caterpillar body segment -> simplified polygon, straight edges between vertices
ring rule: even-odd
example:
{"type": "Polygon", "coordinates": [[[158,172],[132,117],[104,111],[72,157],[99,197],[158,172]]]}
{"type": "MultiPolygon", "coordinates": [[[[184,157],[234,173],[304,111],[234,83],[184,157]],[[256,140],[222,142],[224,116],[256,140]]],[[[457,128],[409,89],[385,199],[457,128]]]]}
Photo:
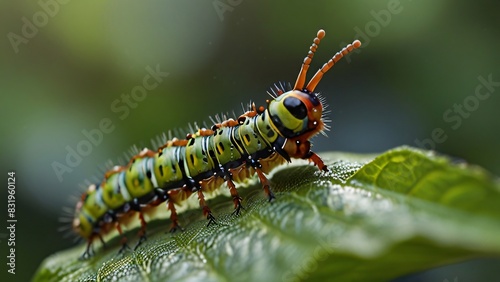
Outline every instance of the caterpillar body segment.
{"type": "Polygon", "coordinates": [[[325,104],[319,94],[313,92],[323,75],[342,57],[361,45],[357,40],[338,53],[322,67],[306,85],[306,75],[313,56],[325,32],[320,29],[305,59],[293,88],[287,89],[280,83],[270,90],[272,99],[266,101],[268,105],[257,107],[253,104],[249,105],[249,109],[236,119],[219,120],[209,129],[203,128],[189,134],[183,139],[173,138],[156,150],[145,149],[135,156],[124,166],[117,166],[105,173],[102,182],[90,185],[77,204],[72,225],[74,231],[87,240],[87,248],[83,256],[89,257],[94,239],[98,238],[102,241],[102,236],[116,227],[122,237],[122,245],[126,248],[126,239],[123,235],[121,224],[125,223],[133,217],[137,217],[141,223],[139,244],[146,238],[146,222],[144,215],[152,208],[166,202],[167,209],[171,212],[171,231],[182,229],[179,223],[175,205],[181,203],[193,194],[197,197],[204,216],[208,219],[208,224],[214,223],[215,219],[204,198],[204,193],[214,191],[225,183],[228,188],[234,204],[234,214],[238,214],[243,207],[235,183],[243,181],[256,174],[270,202],[274,197],[266,175],[275,167],[294,158],[306,159],[312,162],[321,170],[328,170],[320,157],[311,150],[310,138],[328,129],[324,123],[323,116],[325,104]]]}

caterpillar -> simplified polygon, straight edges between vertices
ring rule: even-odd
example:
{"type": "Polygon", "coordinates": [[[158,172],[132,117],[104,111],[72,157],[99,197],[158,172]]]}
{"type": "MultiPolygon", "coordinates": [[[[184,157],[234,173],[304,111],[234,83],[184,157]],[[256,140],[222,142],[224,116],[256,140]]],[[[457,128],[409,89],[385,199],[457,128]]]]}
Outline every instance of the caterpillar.
{"type": "Polygon", "coordinates": [[[120,225],[137,213],[141,226],[139,232],[140,239],[136,247],[146,239],[146,223],[144,215],[147,209],[165,202],[170,213],[171,231],[181,229],[175,205],[180,204],[190,196],[196,194],[204,217],[208,219],[208,225],[215,223],[215,218],[206,203],[204,193],[216,190],[225,183],[228,188],[234,204],[234,214],[238,215],[242,208],[242,201],[234,182],[240,182],[256,174],[269,201],[275,198],[266,175],[275,167],[294,158],[309,160],[322,171],[328,170],[321,158],[311,150],[310,138],[329,129],[323,119],[325,104],[323,98],[314,91],[324,74],[342,57],[361,45],[360,41],[356,40],[338,52],[320,68],[306,85],[306,76],[311,62],[321,40],[325,35],[325,30],[319,30],[301,67],[293,88],[285,89],[284,84],[275,85],[268,94],[273,98],[266,100],[267,106],[256,107],[254,103],[250,104],[248,110],[235,119],[217,120],[210,129],[202,128],[188,134],[185,139],[172,138],[155,151],[146,148],[136,155],[125,166],[116,166],[105,173],[104,178],[100,183],[91,184],[76,205],[72,221],[72,230],[88,242],[83,257],[90,257],[92,243],[99,238],[104,245],[103,235],[116,228],[122,238],[122,248],[128,246],[120,225]]]}

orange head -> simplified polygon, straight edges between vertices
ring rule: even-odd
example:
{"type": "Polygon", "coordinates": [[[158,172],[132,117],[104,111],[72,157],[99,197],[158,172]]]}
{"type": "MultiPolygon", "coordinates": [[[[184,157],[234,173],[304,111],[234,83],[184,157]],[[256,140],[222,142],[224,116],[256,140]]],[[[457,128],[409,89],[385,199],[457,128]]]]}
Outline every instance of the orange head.
{"type": "Polygon", "coordinates": [[[316,73],[305,86],[307,72],[315,52],[321,39],[325,36],[325,30],[319,30],[307,56],[305,58],[293,89],[287,92],[280,91],[275,99],[269,102],[268,109],[274,126],[283,137],[306,141],[314,135],[322,131],[325,125],[322,119],[324,109],[321,96],[313,91],[325,73],[339,60],[353,50],[361,46],[360,40],[356,40],[351,44],[349,44],[336,54],[316,72],[316,73]]]}

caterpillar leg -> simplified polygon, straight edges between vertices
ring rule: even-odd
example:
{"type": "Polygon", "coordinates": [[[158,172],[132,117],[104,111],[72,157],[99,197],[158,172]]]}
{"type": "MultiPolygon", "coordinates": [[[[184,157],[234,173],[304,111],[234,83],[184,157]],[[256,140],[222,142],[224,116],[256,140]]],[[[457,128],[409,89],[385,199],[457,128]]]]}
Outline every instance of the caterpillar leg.
{"type": "Polygon", "coordinates": [[[170,200],[167,201],[167,205],[168,211],[169,209],[171,213],[170,218],[172,222],[170,230],[172,233],[179,229],[182,231],[184,229],[179,225],[178,221],[178,217],[174,203],[170,200]]]}
{"type": "Polygon", "coordinates": [[[79,260],[85,260],[89,259],[92,255],[93,251],[92,244],[94,238],[92,236],[88,239],[87,240],[87,244],[86,249],[82,255],[80,256],[79,260]]]}
{"type": "Polygon", "coordinates": [[[240,215],[239,214],[239,213],[242,208],[244,209],[244,208],[241,203],[242,199],[239,195],[233,181],[229,178],[226,182],[228,187],[230,191],[230,193],[233,199],[234,206],[234,210],[232,214],[240,215]]]}
{"type": "Polygon", "coordinates": [[[288,152],[294,152],[289,155],[296,158],[306,159],[313,162],[319,169],[326,172],[328,169],[322,160],[317,154],[310,150],[311,148],[311,143],[308,141],[296,140],[292,140],[292,142],[285,142],[285,150],[288,152]]]}
{"type": "Polygon", "coordinates": [[[107,247],[107,246],[101,234],[97,234],[98,237],[102,244],[103,249],[107,247]]]}
{"type": "Polygon", "coordinates": [[[139,212],[139,218],[141,226],[141,228],[138,233],[140,239],[139,240],[135,246],[134,248],[134,252],[139,246],[139,245],[143,243],[147,239],[146,234],[146,228],[147,224],[144,218],[144,216],[142,212],[139,212]]]}
{"type": "Polygon", "coordinates": [[[210,209],[206,204],[204,196],[202,191],[201,189],[197,191],[200,207],[201,207],[203,211],[203,214],[208,220],[207,228],[212,223],[216,224],[215,218],[212,214],[210,209]]]}
{"type": "Polygon", "coordinates": [[[311,161],[321,170],[327,172],[328,170],[327,166],[326,166],[322,160],[317,154],[312,151],[309,151],[308,155],[305,157],[310,161],[311,161]]]}
{"type": "Polygon", "coordinates": [[[256,167],[255,170],[262,185],[262,187],[265,193],[268,198],[268,201],[271,202],[275,197],[273,193],[270,188],[270,184],[269,181],[265,175],[260,168],[256,167]]]}
{"type": "Polygon", "coordinates": [[[166,202],[166,204],[168,209],[171,213],[170,218],[172,223],[171,224],[170,232],[172,233],[179,229],[182,231],[184,229],[179,225],[178,220],[178,215],[174,204],[186,200],[192,193],[191,189],[186,187],[175,189],[170,190],[167,192],[168,196],[166,202]]]}
{"type": "Polygon", "coordinates": [[[96,233],[93,235],[88,239],[87,240],[87,244],[86,249],[83,254],[79,257],[79,260],[86,260],[93,256],[94,255],[94,251],[92,247],[93,242],[96,236],[98,237],[102,244],[103,248],[106,248],[106,244],[101,234],[97,233],[96,233]]]}
{"type": "Polygon", "coordinates": [[[128,240],[126,236],[124,236],[123,232],[119,223],[117,222],[115,225],[115,227],[118,231],[121,237],[121,244],[122,246],[119,251],[118,254],[120,254],[126,250],[130,250],[130,248],[127,243],[128,240]]]}

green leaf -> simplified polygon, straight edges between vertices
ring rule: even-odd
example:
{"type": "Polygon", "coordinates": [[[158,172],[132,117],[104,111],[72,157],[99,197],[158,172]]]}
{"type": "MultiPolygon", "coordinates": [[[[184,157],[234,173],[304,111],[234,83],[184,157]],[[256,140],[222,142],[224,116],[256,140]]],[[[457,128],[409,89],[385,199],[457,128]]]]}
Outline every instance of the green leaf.
{"type": "MultiPolygon", "coordinates": [[[[180,219],[185,225],[185,231],[167,235],[169,220],[157,220],[148,225],[148,240],[136,250],[118,254],[118,239],[111,240],[107,249],[96,248],[96,256],[84,261],[77,259],[83,253],[84,245],[52,255],[43,262],[34,278],[35,281],[103,281],[117,279],[128,281],[189,280],[218,281],[224,280],[263,281],[335,280],[340,281],[384,281],[439,265],[466,259],[500,254],[500,185],[497,179],[478,167],[453,162],[448,158],[408,147],[400,147],[377,156],[358,155],[337,153],[321,154],[328,161],[330,173],[319,173],[315,167],[305,164],[281,166],[272,176],[271,181],[277,199],[272,203],[268,203],[258,183],[239,190],[244,199],[245,209],[239,217],[231,215],[233,204],[229,197],[221,195],[207,202],[217,217],[218,224],[207,227],[199,209],[189,210],[181,214],[180,219]]],[[[136,240],[135,232],[126,235],[136,240]]]]}

